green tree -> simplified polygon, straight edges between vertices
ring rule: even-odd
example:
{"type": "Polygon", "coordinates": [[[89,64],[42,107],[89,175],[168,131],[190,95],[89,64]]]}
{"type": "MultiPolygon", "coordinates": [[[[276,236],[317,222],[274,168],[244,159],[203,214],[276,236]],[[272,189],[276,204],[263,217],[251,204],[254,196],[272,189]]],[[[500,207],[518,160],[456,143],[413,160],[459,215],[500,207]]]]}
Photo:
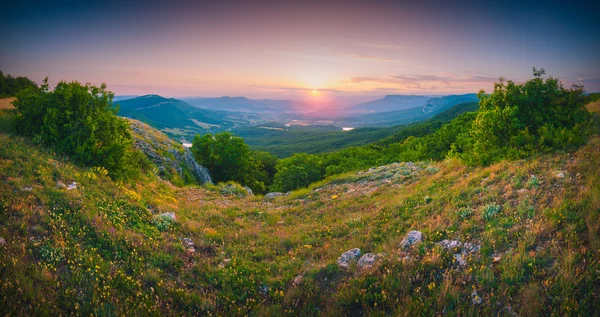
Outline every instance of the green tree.
{"type": "Polygon", "coordinates": [[[565,89],[557,78],[542,78],[546,71],[533,68],[533,78],[520,85],[510,80],[506,82],[501,78],[500,82],[495,84],[494,92],[486,96],[482,90],[479,94],[480,102],[480,109],[475,120],[472,124],[470,133],[472,150],[463,153],[461,157],[471,163],[487,165],[505,158],[512,159],[524,157],[534,152],[567,147],[582,144],[585,140],[586,125],[589,121],[589,114],[585,108],[587,99],[583,92],[583,87],[575,86],[571,89],[565,89]]]}
{"type": "Polygon", "coordinates": [[[230,132],[222,132],[214,135],[210,134],[201,135],[196,135],[193,141],[192,151],[197,162],[205,167],[209,170],[214,181],[220,182],[231,181],[235,181],[250,187],[253,191],[260,192],[264,192],[266,187],[263,181],[257,179],[257,175],[261,175],[261,167],[253,157],[249,147],[245,143],[243,139],[230,132]]]}
{"type": "Polygon", "coordinates": [[[320,156],[303,153],[299,153],[287,158],[280,160],[277,165],[277,169],[271,189],[275,191],[281,191],[285,192],[306,186],[323,178],[324,174],[323,162],[320,156]]]}
{"type": "Polygon", "coordinates": [[[53,148],[58,152],[69,155],[75,162],[91,166],[101,166],[106,168],[112,178],[130,178],[138,174],[140,167],[146,165],[143,155],[132,148],[133,142],[127,122],[117,116],[118,109],[114,108],[112,104],[113,93],[106,90],[105,83],[99,88],[88,84],[84,85],[77,82],[60,82],[53,91],[48,92],[47,78],[41,88],[28,88],[19,92],[16,99],[13,103],[17,110],[15,125],[17,132],[23,135],[32,137],[34,141],[53,148]]]}

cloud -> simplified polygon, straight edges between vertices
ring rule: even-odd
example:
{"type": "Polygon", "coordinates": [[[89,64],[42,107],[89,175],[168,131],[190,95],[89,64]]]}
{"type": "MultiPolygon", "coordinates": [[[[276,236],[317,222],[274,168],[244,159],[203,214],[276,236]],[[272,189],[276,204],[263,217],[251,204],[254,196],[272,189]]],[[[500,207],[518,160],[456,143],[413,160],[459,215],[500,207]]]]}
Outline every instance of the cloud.
{"type": "Polygon", "coordinates": [[[385,50],[395,50],[397,51],[406,49],[406,47],[404,46],[392,44],[374,43],[362,43],[361,46],[371,48],[385,50]]]}
{"type": "Polygon", "coordinates": [[[350,59],[359,60],[365,60],[384,61],[401,61],[397,59],[380,56],[365,54],[357,54],[339,53],[334,54],[339,57],[350,58],[350,59]]]}
{"type": "MultiPolygon", "coordinates": [[[[303,91],[309,92],[315,90],[312,88],[295,87],[283,86],[276,86],[262,85],[250,84],[252,85],[248,85],[248,87],[270,90],[280,90],[292,92],[303,91]]],[[[318,89],[319,91],[324,92],[341,92],[340,90],[332,89],[318,89]]]]}
{"type": "Polygon", "coordinates": [[[401,85],[403,89],[409,89],[430,90],[442,88],[454,88],[459,89],[468,88],[465,86],[485,84],[491,84],[498,80],[497,78],[482,76],[459,75],[444,73],[445,74],[429,75],[395,75],[384,77],[353,77],[347,82],[352,83],[375,83],[397,85],[401,85]]]}

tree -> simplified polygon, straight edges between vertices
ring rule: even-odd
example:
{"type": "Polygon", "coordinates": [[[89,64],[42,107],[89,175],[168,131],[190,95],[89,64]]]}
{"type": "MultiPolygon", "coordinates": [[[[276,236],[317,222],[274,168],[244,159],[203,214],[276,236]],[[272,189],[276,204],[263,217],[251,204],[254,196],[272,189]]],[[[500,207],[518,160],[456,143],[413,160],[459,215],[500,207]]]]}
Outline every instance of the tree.
{"type": "Polygon", "coordinates": [[[322,159],[318,156],[304,153],[299,153],[291,156],[291,157],[280,160],[277,166],[277,172],[275,175],[272,187],[272,190],[285,192],[306,186],[323,178],[324,174],[324,171],[322,159]]]}
{"type": "Polygon", "coordinates": [[[139,172],[140,166],[146,166],[143,155],[132,147],[133,141],[127,122],[117,116],[118,109],[114,108],[112,104],[113,93],[106,90],[105,83],[99,88],[88,84],[84,85],[77,82],[59,82],[53,92],[48,92],[47,78],[41,88],[28,88],[19,92],[16,99],[13,103],[17,110],[15,125],[18,133],[27,136],[32,137],[34,141],[53,148],[57,152],[69,155],[75,162],[90,166],[101,166],[106,168],[112,178],[131,178],[139,172]]]}
{"type": "Polygon", "coordinates": [[[193,141],[192,151],[197,162],[207,168],[210,171],[212,179],[218,182],[235,181],[250,187],[253,191],[262,192],[266,191],[264,182],[256,178],[261,172],[261,168],[257,162],[253,157],[249,148],[241,137],[236,136],[230,132],[222,132],[214,135],[210,134],[201,135],[196,135],[193,141]]]}
{"type": "Polygon", "coordinates": [[[587,99],[583,92],[583,87],[575,86],[571,89],[565,89],[558,79],[550,77],[544,80],[545,69],[538,70],[533,68],[533,78],[522,84],[517,84],[511,81],[506,82],[501,78],[500,82],[495,84],[494,92],[486,96],[482,90],[479,94],[480,102],[480,109],[471,127],[470,135],[473,140],[472,145],[472,151],[463,153],[462,157],[469,162],[486,165],[505,158],[511,159],[524,157],[534,152],[579,145],[585,141],[585,126],[589,118],[589,114],[585,108],[587,99]]]}

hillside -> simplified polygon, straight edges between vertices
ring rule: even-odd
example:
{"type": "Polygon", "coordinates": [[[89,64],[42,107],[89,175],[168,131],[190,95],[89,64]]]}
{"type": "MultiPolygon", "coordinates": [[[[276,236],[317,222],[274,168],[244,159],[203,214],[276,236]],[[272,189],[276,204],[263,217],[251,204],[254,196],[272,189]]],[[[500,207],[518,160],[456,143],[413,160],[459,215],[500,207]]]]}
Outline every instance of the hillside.
{"type": "MultiPolygon", "coordinates": [[[[505,161],[486,167],[468,167],[457,161],[398,163],[331,178],[305,189],[275,198],[248,195],[234,186],[176,187],[151,175],[133,184],[111,182],[100,170],[79,167],[26,139],[13,135],[4,123],[0,135],[0,300],[1,315],[331,315],[596,315],[600,291],[600,174],[595,160],[600,154],[600,136],[594,135],[586,145],[573,152],[558,152],[518,161],[505,161]]],[[[10,111],[0,110],[1,122],[9,122],[10,111]]],[[[598,101],[589,107],[598,112],[598,101]]]]}
{"type": "Polygon", "coordinates": [[[248,112],[293,112],[302,107],[302,103],[288,100],[252,100],[245,97],[235,97],[223,96],[225,97],[213,98],[183,98],[182,100],[196,107],[208,109],[248,112]]]}
{"type": "Polygon", "coordinates": [[[279,157],[285,157],[295,153],[303,152],[316,154],[329,152],[348,147],[365,145],[376,142],[380,144],[388,144],[392,142],[399,142],[410,136],[421,136],[432,132],[443,124],[449,122],[464,112],[475,111],[479,108],[477,103],[462,103],[440,113],[427,120],[406,125],[399,125],[391,127],[363,127],[354,129],[350,131],[340,131],[338,127],[336,131],[332,131],[330,126],[310,126],[306,127],[296,126],[287,126],[280,124],[262,124],[258,126],[237,128],[234,132],[244,138],[245,142],[254,149],[270,152],[279,157]]]}
{"type": "Polygon", "coordinates": [[[239,123],[239,119],[232,117],[232,113],[221,111],[210,110],[194,107],[183,101],[172,98],[166,98],[156,95],[146,95],[134,98],[118,101],[117,103],[120,107],[119,115],[144,122],[162,131],[175,138],[186,138],[191,139],[196,133],[201,133],[221,131],[230,129],[239,123]]]}

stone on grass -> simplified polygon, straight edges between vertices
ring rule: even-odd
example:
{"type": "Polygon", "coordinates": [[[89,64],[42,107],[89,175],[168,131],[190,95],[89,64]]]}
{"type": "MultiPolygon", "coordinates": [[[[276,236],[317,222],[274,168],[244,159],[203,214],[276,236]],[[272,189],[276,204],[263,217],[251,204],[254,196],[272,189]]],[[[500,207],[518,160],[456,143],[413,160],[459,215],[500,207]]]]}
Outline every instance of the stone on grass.
{"type": "Polygon", "coordinates": [[[77,188],[77,184],[76,182],[72,182],[68,184],[66,188],[68,190],[78,189],[77,188]]]}
{"type": "Polygon", "coordinates": [[[302,281],[303,277],[303,275],[299,274],[301,275],[298,275],[293,279],[292,284],[296,286],[297,286],[298,284],[299,286],[302,281]]]}
{"type": "Polygon", "coordinates": [[[444,249],[453,249],[462,247],[462,243],[460,241],[456,240],[450,240],[446,239],[439,242],[437,243],[444,249]]]}
{"type": "Polygon", "coordinates": [[[0,237],[0,246],[6,246],[7,244],[4,238],[2,237],[0,237]]]}
{"type": "Polygon", "coordinates": [[[423,235],[421,231],[412,230],[404,237],[400,243],[400,248],[405,249],[410,247],[423,241],[423,235]]]}
{"type": "Polygon", "coordinates": [[[58,181],[55,187],[56,188],[62,189],[67,187],[62,181],[58,181]]]}
{"type": "Polygon", "coordinates": [[[455,261],[461,266],[465,266],[467,264],[465,258],[464,254],[460,253],[458,253],[453,255],[455,261]]]}
{"type": "Polygon", "coordinates": [[[182,242],[186,251],[190,253],[194,253],[195,251],[195,245],[193,241],[189,238],[182,238],[182,242]]]}
{"type": "Polygon", "coordinates": [[[564,179],[565,178],[565,174],[562,172],[560,172],[555,176],[560,179],[564,179]]]}
{"type": "Polygon", "coordinates": [[[175,213],[173,212],[164,212],[166,213],[159,214],[158,217],[161,217],[171,219],[173,221],[177,220],[176,219],[175,213]]]}
{"type": "Polygon", "coordinates": [[[479,252],[479,251],[481,248],[481,246],[476,244],[470,243],[464,243],[463,246],[463,253],[468,254],[479,252]]]}
{"type": "Polygon", "coordinates": [[[254,196],[253,192],[252,192],[251,188],[247,187],[249,186],[245,186],[243,187],[245,191],[246,191],[248,196],[254,196]]]}
{"type": "Polygon", "coordinates": [[[356,266],[358,270],[368,269],[372,267],[375,262],[380,256],[376,254],[371,253],[367,253],[362,256],[358,261],[356,266]]]}
{"type": "Polygon", "coordinates": [[[268,193],[263,197],[266,198],[273,198],[281,196],[283,196],[286,194],[279,192],[270,192],[272,193],[268,193]]]}
{"type": "Polygon", "coordinates": [[[31,186],[26,186],[22,188],[22,191],[32,191],[33,189],[33,187],[31,186]]]}
{"type": "Polygon", "coordinates": [[[359,248],[355,248],[343,253],[337,260],[336,262],[340,268],[347,269],[348,269],[351,263],[351,262],[355,261],[360,257],[361,253],[360,249],[359,248]]]}

